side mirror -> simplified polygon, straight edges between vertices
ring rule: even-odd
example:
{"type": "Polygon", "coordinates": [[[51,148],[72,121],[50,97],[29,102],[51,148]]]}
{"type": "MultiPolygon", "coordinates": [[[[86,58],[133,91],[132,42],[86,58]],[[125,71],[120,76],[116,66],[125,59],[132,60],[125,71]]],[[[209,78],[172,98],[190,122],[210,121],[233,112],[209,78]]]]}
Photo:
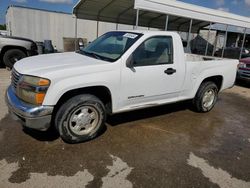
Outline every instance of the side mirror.
{"type": "Polygon", "coordinates": [[[133,58],[133,54],[131,54],[126,61],[126,66],[129,68],[133,68],[134,59],[133,58]]]}
{"type": "Polygon", "coordinates": [[[188,44],[187,41],[182,41],[183,47],[187,47],[188,44]]]}
{"type": "Polygon", "coordinates": [[[84,45],[83,41],[79,41],[78,45],[80,46],[78,47],[84,47],[84,45]]]}

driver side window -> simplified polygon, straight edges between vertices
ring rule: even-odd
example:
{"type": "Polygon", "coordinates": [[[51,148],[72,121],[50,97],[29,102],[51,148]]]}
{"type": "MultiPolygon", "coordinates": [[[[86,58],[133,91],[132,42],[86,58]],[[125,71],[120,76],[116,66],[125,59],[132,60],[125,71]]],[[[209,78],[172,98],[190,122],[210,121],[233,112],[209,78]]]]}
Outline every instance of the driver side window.
{"type": "Polygon", "coordinates": [[[173,52],[172,37],[166,36],[156,36],[150,38],[145,41],[135,50],[133,54],[134,66],[146,66],[153,65],[168,64],[172,64],[173,62],[173,52]]]}

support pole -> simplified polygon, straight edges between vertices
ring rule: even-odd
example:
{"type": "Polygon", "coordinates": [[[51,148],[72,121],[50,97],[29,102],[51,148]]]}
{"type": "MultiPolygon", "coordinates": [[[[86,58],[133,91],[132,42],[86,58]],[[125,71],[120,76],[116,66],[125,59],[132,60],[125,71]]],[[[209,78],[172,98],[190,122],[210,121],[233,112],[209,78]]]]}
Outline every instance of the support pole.
{"type": "Polygon", "coordinates": [[[224,42],[222,52],[221,58],[222,57],[223,59],[224,55],[225,49],[227,41],[228,29],[228,25],[226,25],[226,30],[224,42]]]}
{"type": "Polygon", "coordinates": [[[119,24],[117,22],[116,24],[116,30],[118,30],[118,28],[119,24]]]}
{"type": "Polygon", "coordinates": [[[235,44],[235,47],[239,47],[239,41],[241,36],[240,32],[239,34],[238,32],[235,44]]]}
{"type": "Polygon", "coordinates": [[[216,30],[216,35],[214,43],[213,51],[212,56],[213,58],[215,56],[215,52],[217,47],[218,39],[218,32],[216,30]]]}
{"type": "Polygon", "coordinates": [[[207,38],[207,42],[205,52],[205,56],[207,56],[209,44],[209,41],[211,29],[212,23],[210,22],[209,30],[208,33],[207,38]]]}
{"type": "Polygon", "coordinates": [[[99,21],[97,21],[97,27],[96,34],[96,38],[98,38],[99,34],[99,21]]]}
{"type": "Polygon", "coordinates": [[[77,49],[77,16],[75,14],[75,52],[77,49]]]}
{"type": "Polygon", "coordinates": [[[188,43],[187,46],[187,50],[190,50],[191,53],[190,39],[191,34],[192,30],[192,27],[193,21],[191,18],[190,23],[188,34],[187,43],[188,43]]]}
{"type": "Polygon", "coordinates": [[[240,55],[239,59],[243,58],[242,57],[243,50],[245,42],[246,36],[247,27],[246,29],[245,27],[244,34],[241,48],[240,55]]]}
{"type": "Polygon", "coordinates": [[[139,11],[141,10],[137,9],[136,12],[136,22],[135,29],[138,29],[139,17],[139,11]]]}
{"type": "Polygon", "coordinates": [[[166,20],[165,27],[165,31],[169,30],[168,29],[168,27],[169,15],[166,15],[166,20]]]}

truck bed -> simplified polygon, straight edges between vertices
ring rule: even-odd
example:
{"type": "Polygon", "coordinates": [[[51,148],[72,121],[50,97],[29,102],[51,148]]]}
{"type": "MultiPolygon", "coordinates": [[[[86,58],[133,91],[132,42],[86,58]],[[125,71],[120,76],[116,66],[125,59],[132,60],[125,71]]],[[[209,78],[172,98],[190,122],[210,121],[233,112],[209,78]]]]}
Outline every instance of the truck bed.
{"type": "Polygon", "coordinates": [[[221,87],[218,89],[223,90],[227,88],[232,87],[235,81],[236,77],[237,66],[239,62],[238,60],[222,58],[205,56],[190,54],[185,54],[186,68],[186,77],[184,85],[184,89],[187,93],[184,94],[185,98],[193,98],[194,95],[202,80],[203,80],[212,75],[216,76],[220,76],[223,78],[221,87]],[[189,89],[193,87],[194,88],[196,88],[190,93],[189,89]]]}
{"type": "Polygon", "coordinates": [[[224,60],[224,58],[217,57],[205,56],[193,54],[185,53],[185,57],[186,61],[204,61],[219,60],[224,60]]]}

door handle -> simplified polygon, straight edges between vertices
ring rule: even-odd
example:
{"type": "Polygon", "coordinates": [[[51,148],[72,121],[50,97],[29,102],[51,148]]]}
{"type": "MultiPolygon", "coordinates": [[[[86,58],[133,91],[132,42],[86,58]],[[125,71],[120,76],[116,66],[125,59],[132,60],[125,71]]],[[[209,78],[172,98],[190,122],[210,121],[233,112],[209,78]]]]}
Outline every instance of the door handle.
{"type": "Polygon", "coordinates": [[[173,75],[172,74],[176,73],[176,69],[170,68],[169,68],[163,72],[167,74],[169,75],[173,75]]]}

